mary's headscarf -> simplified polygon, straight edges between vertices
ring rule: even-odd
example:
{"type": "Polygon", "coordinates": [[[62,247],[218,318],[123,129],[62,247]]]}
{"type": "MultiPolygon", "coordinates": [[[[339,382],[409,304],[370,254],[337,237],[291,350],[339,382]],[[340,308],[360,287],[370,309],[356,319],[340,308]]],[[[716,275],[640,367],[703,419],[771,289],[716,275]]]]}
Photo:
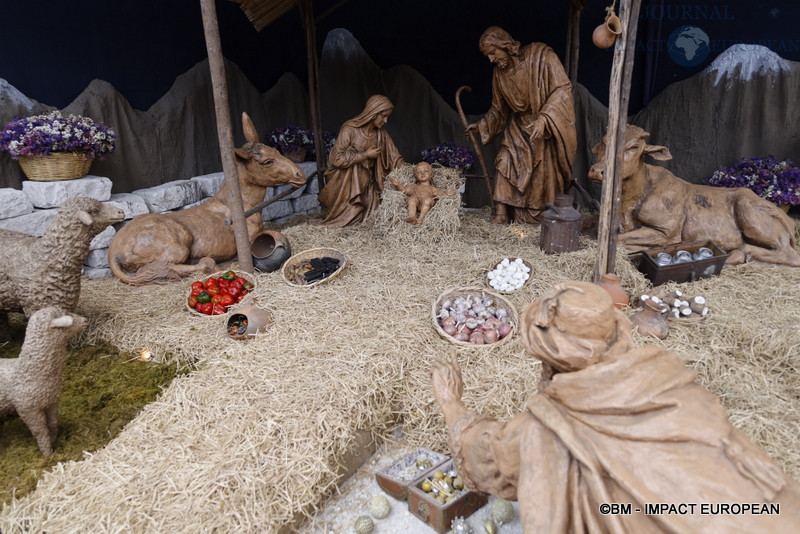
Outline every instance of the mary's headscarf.
{"type": "Polygon", "coordinates": [[[372,95],[368,100],[362,112],[357,116],[345,122],[346,125],[359,128],[374,120],[377,115],[387,110],[391,112],[394,108],[393,104],[386,96],[380,95],[372,95]]]}

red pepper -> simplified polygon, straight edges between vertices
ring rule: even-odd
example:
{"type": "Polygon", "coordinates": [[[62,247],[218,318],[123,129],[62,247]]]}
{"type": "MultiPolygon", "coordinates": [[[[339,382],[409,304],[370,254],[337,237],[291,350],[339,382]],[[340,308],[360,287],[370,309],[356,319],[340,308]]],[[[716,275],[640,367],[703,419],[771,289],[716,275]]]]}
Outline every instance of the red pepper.
{"type": "Polygon", "coordinates": [[[220,295],[220,299],[219,304],[221,304],[226,307],[233,305],[235,302],[235,300],[233,296],[226,294],[224,295],[220,295]]]}
{"type": "Polygon", "coordinates": [[[197,281],[191,284],[191,293],[192,295],[196,295],[203,291],[204,289],[203,283],[199,281],[197,281]]]}
{"type": "Polygon", "coordinates": [[[221,315],[226,313],[227,311],[225,307],[221,304],[213,304],[212,311],[212,315],[221,315]]]}
{"type": "Polygon", "coordinates": [[[221,290],[220,289],[218,285],[213,285],[207,288],[206,287],[206,292],[213,297],[215,295],[219,294],[221,290]]]}
{"type": "Polygon", "coordinates": [[[218,285],[218,281],[215,277],[210,277],[205,281],[203,285],[206,290],[210,287],[215,287],[218,285]]]}
{"type": "Polygon", "coordinates": [[[188,299],[188,304],[191,308],[195,308],[195,307],[197,304],[197,296],[193,295],[191,295],[188,299]]]}
{"type": "Polygon", "coordinates": [[[231,283],[230,281],[223,279],[219,281],[218,286],[219,286],[221,290],[226,290],[230,287],[231,283]]]}
{"type": "Polygon", "coordinates": [[[224,297],[224,295],[220,294],[216,294],[211,297],[211,303],[214,304],[219,304],[224,297]]]}
{"type": "Polygon", "coordinates": [[[212,315],[213,306],[214,305],[209,302],[205,303],[198,303],[195,308],[198,312],[208,315],[212,315]]]}
{"type": "Polygon", "coordinates": [[[236,298],[240,295],[242,291],[241,288],[235,285],[231,285],[233,286],[229,287],[227,292],[231,297],[236,298]]]}

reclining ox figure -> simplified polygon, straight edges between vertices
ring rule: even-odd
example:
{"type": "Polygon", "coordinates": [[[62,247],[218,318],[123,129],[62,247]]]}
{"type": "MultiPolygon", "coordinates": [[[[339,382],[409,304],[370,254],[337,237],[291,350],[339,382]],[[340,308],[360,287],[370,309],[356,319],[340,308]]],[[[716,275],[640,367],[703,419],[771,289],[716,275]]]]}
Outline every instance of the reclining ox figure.
{"type": "MultiPolygon", "coordinates": [[[[796,244],[794,221],[778,207],[746,188],[725,188],[693,184],[677,177],[665,168],[647,164],[642,160],[646,154],[659,161],[672,159],[669,151],[665,146],[648,145],[645,140],[650,134],[635,125],[627,125],[621,174],[623,180],[619,218],[621,230],[618,241],[623,246],[635,251],[687,242],[710,240],[730,254],[725,264],[734,265],[752,260],[800,267],[800,255],[795,248],[796,244]]],[[[605,138],[592,149],[597,159],[589,172],[589,179],[602,182],[605,166],[605,138]]]]}
{"type": "MultiPolygon", "coordinates": [[[[136,217],[116,234],[109,248],[108,255],[110,268],[114,275],[125,283],[136,285],[162,283],[198,272],[214,272],[217,262],[229,260],[237,254],[233,227],[224,225],[225,220],[231,218],[231,211],[227,204],[229,186],[225,183],[218,193],[199,206],[174,212],[144,214],[136,217]]],[[[297,186],[305,184],[305,176],[299,167],[283,156],[275,149],[259,142],[257,131],[248,115],[243,112],[242,119],[246,143],[235,151],[239,182],[245,211],[263,201],[267,187],[287,183],[297,186]]],[[[247,218],[247,228],[250,241],[263,229],[262,214],[258,212],[247,218]]]]}

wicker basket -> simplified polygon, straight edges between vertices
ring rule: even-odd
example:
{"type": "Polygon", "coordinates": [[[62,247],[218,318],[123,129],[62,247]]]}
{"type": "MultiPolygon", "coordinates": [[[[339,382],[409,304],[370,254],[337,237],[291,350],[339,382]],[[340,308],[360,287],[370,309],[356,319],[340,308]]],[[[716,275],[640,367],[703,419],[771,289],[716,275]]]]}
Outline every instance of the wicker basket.
{"type": "Polygon", "coordinates": [[[433,301],[431,311],[431,316],[435,330],[444,339],[456,345],[473,348],[494,348],[507,342],[513,337],[519,326],[519,320],[517,312],[513,304],[500,294],[496,292],[474,287],[466,287],[462,288],[454,288],[446,290],[433,301]],[[487,344],[475,344],[458,340],[444,331],[439,323],[438,314],[442,304],[447,300],[452,300],[458,297],[465,297],[469,295],[482,297],[490,296],[494,301],[494,307],[506,309],[507,315],[507,322],[511,325],[512,329],[506,336],[493,343],[487,344]]]}
{"type": "Polygon", "coordinates": [[[316,248],[304,251],[294,255],[285,262],[282,268],[282,275],[285,282],[294,287],[298,287],[309,288],[329,281],[339,275],[344,269],[346,265],[346,259],[343,253],[335,249],[329,248],[316,248]],[[304,261],[321,257],[332,257],[338,259],[340,263],[338,269],[327,277],[307,284],[297,284],[290,279],[289,273],[291,268],[304,261]]]}
{"type": "MultiPolygon", "coordinates": [[[[203,317],[223,317],[229,315],[231,312],[239,307],[240,303],[229,306],[225,314],[215,315],[207,315],[199,312],[188,305],[188,297],[191,296],[191,287],[184,301],[185,308],[193,315],[203,317]]],[[[255,288],[255,282],[254,277],[250,274],[242,271],[232,270],[236,275],[245,279],[253,284],[254,288],[250,290],[250,294],[255,288]]],[[[193,281],[200,281],[202,282],[209,278],[217,278],[231,270],[221,271],[208,275],[193,281]]]]}
{"type": "Polygon", "coordinates": [[[53,181],[74,179],[84,177],[88,172],[93,160],[89,158],[85,160],[83,155],[75,152],[56,152],[45,156],[24,156],[19,158],[19,164],[28,179],[35,181],[53,181]]]}
{"type": "MultiPolygon", "coordinates": [[[[527,285],[531,278],[527,279],[521,287],[515,290],[505,291],[500,291],[493,289],[491,290],[503,294],[510,294],[514,293],[518,291],[527,285]]],[[[486,281],[487,285],[489,285],[488,273],[494,270],[503,261],[501,260],[488,268],[486,272],[487,276],[486,281]]],[[[524,265],[526,265],[533,273],[533,268],[532,264],[523,258],[522,260],[524,265]]],[[[510,262],[517,258],[513,259],[509,257],[510,262]]]]}

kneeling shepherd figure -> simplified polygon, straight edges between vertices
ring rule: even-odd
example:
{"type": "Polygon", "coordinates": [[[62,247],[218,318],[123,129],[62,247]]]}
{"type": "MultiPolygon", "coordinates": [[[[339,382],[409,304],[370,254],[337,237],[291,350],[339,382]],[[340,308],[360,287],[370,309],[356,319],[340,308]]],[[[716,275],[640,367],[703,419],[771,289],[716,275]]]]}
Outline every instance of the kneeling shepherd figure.
{"type": "Polygon", "coordinates": [[[464,385],[456,358],[436,361],[432,373],[434,391],[450,432],[450,447],[457,469],[469,488],[518,501],[525,534],[601,533],[800,533],[800,487],[743,433],[732,426],[718,398],[696,382],[696,376],[677,355],[653,345],[635,348],[630,320],[615,308],[609,295],[599,286],[586,282],[564,282],[554,287],[527,307],[520,321],[525,350],[543,362],[539,391],[530,398],[524,411],[505,424],[468,410],[461,401],[464,385]],[[612,505],[630,505],[630,513],[620,514],[612,505]]]}

